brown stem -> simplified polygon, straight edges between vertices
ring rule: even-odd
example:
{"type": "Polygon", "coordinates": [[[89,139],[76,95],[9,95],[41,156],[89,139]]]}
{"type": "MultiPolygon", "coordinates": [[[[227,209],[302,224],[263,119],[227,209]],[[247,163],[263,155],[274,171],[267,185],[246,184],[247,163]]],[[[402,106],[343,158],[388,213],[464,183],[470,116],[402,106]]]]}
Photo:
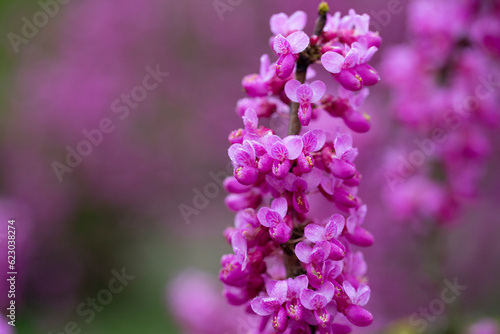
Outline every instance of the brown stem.
{"type": "Polygon", "coordinates": [[[296,256],[294,250],[295,247],[288,244],[283,244],[282,246],[284,253],[284,259],[286,271],[287,278],[294,278],[303,274],[307,274],[305,270],[301,263],[296,256]]]}
{"type": "MultiPolygon", "coordinates": [[[[314,46],[309,46],[306,50],[299,55],[299,59],[297,59],[295,79],[304,84],[308,67],[311,64],[318,58],[318,48],[314,46]]],[[[318,8],[318,17],[315,24],[314,35],[320,37],[325,26],[329,9],[327,2],[321,2],[318,8]]],[[[292,101],[288,135],[299,135],[301,128],[301,124],[298,115],[299,104],[292,101]]]]}
{"type": "MultiPolygon", "coordinates": [[[[293,278],[306,273],[306,272],[302,264],[295,255],[295,243],[289,242],[281,245],[284,253],[284,259],[287,277],[289,278],[293,278]]],[[[304,84],[308,67],[312,63],[319,58],[319,48],[316,46],[309,46],[305,51],[300,54],[297,63],[295,78],[297,80],[302,84],[304,84]]],[[[291,105],[291,111],[289,125],[288,135],[299,135],[301,128],[301,124],[298,115],[299,104],[294,102],[291,105]]],[[[319,15],[314,28],[314,35],[320,36],[326,23],[327,14],[329,9],[326,2],[321,2],[318,9],[319,15]]],[[[303,237],[303,229],[296,225],[293,235],[295,239],[303,237]]]]}
{"type": "Polygon", "coordinates": [[[329,10],[329,7],[327,3],[327,2],[322,1],[324,2],[321,2],[318,8],[318,17],[315,24],[314,35],[320,37],[321,33],[322,33],[326,23],[327,19],[327,14],[329,10]]]}
{"type": "MultiPolygon", "coordinates": [[[[298,115],[299,104],[292,101],[291,107],[291,111],[289,125],[288,135],[298,135],[301,130],[301,124],[298,115]]],[[[307,69],[309,64],[307,63],[307,59],[300,54],[298,62],[297,63],[297,67],[295,77],[296,81],[297,80],[302,84],[304,84],[306,76],[307,69]]]]}

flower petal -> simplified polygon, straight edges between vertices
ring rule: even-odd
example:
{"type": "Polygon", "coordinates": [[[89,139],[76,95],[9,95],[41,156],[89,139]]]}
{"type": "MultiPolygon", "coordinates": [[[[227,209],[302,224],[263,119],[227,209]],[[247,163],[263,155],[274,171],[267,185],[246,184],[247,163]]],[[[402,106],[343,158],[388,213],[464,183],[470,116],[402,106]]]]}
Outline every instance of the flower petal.
{"type": "MultiPolygon", "coordinates": [[[[308,212],[309,212],[309,203],[306,196],[305,192],[303,190],[299,188],[299,190],[294,192],[292,197],[293,201],[293,206],[295,210],[299,213],[304,214],[308,212]]],[[[299,178],[295,183],[296,185],[298,181],[304,181],[299,178]]]]}
{"type": "Polygon", "coordinates": [[[328,281],[326,281],[316,292],[322,295],[327,299],[327,303],[328,303],[332,300],[335,290],[335,289],[332,283],[328,281]]]}
{"type": "Polygon", "coordinates": [[[288,41],[291,47],[291,53],[293,54],[297,54],[305,50],[309,44],[310,39],[309,38],[307,34],[302,31],[296,31],[290,35],[286,38],[288,41]]]}
{"type": "Polygon", "coordinates": [[[310,256],[312,252],[312,247],[310,246],[304,242],[300,242],[296,245],[295,249],[295,253],[298,259],[303,263],[309,263],[310,261],[310,256]]]}
{"type": "Polygon", "coordinates": [[[356,15],[354,19],[355,29],[356,34],[360,35],[364,35],[368,33],[369,29],[370,16],[368,14],[364,14],[362,15],[356,15]]]}
{"type": "Polygon", "coordinates": [[[297,95],[297,90],[301,85],[301,83],[297,80],[294,79],[289,81],[285,84],[285,92],[287,96],[290,100],[294,102],[298,102],[297,95]]]}
{"type": "Polygon", "coordinates": [[[285,55],[291,53],[292,49],[290,42],[283,36],[283,35],[279,34],[275,37],[274,41],[273,48],[276,53],[280,55],[285,55]]]}
{"type": "Polygon", "coordinates": [[[345,314],[347,319],[352,323],[357,326],[362,327],[369,326],[373,321],[373,317],[371,313],[363,308],[359,306],[350,304],[347,308],[346,307],[345,314]]]}
{"type": "Polygon", "coordinates": [[[272,210],[278,212],[281,217],[284,218],[286,215],[288,208],[287,200],[284,198],[280,197],[275,199],[274,199],[271,205],[272,210]]]}
{"type": "Polygon", "coordinates": [[[248,225],[252,226],[253,227],[257,227],[259,226],[259,222],[256,215],[255,210],[251,208],[248,208],[237,212],[235,216],[235,221],[234,223],[236,228],[241,229],[248,225]]]}
{"type": "Polygon", "coordinates": [[[257,297],[252,300],[251,305],[252,310],[257,314],[261,316],[267,316],[271,314],[279,307],[278,302],[274,298],[264,297],[257,297]]]}
{"type": "Polygon", "coordinates": [[[362,61],[365,62],[365,63],[370,61],[373,56],[378,50],[379,49],[375,46],[371,46],[365,53],[363,56],[362,61]]]}
{"type": "Polygon", "coordinates": [[[368,285],[363,283],[361,284],[360,284],[357,290],[357,297],[356,304],[360,306],[363,306],[367,304],[370,298],[371,291],[368,285]]]}
{"type": "Polygon", "coordinates": [[[285,280],[270,280],[266,285],[266,290],[269,296],[275,298],[280,304],[280,305],[284,303],[286,299],[288,287],[287,281],[285,280]]]}
{"type": "Polygon", "coordinates": [[[357,295],[356,290],[353,286],[349,281],[345,280],[343,283],[343,288],[345,292],[351,301],[354,302],[356,298],[357,295]]]}
{"type": "Polygon", "coordinates": [[[275,72],[278,77],[283,80],[285,80],[290,77],[293,72],[295,65],[295,63],[296,59],[294,55],[290,53],[286,53],[288,54],[281,54],[276,64],[276,67],[275,72]]]}
{"type": "Polygon", "coordinates": [[[309,282],[307,276],[305,275],[301,275],[297,277],[293,280],[294,289],[295,288],[299,290],[299,292],[307,288],[309,282]]]}
{"type": "Polygon", "coordinates": [[[284,13],[278,13],[280,14],[275,14],[271,16],[270,23],[270,28],[272,33],[276,35],[280,34],[285,33],[286,27],[289,19],[287,15],[284,13]]]}
{"type": "Polygon", "coordinates": [[[331,248],[330,242],[326,241],[321,241],[315,245],[313,249],[313,252],[311,253],[310,260],[315,263],[320,263],[324,262],[328,258],[330,254],[331,248]]]}
{"type": "Polygon", "coordinates": [[[273,144],[277,142],[281,142],[282,141],[280,137],[276,135],[269,135],[261,138],[261,143],[264,145],[269,155],[273,144]]]}
{"type": "Polygon", "coordinates": [[[301,153],[303,149],[303,144],[301,138],[298,136],[287,136],[283,141],[285,145],[288,152],[288,159],[293,160],[297,159],[298,157],[301,153]]]}
{"type": "Polygon", "coordinates": [[[355,229],[357,225],[357,221],[358,221],[356,216],[352,215],[348,217],[346,223],[347,230],[349,234],[354,234],[355,229]]]}
{"type": "Polygon", "coordinates": [[[296,185],[295,182],[298,178],[295,174],[291,173],[288,173],[284,179],[283,181],[284,187],[287,190],[291,192],[293,192],[297,191],[296,185]]]}
{"type": "Polygon", "coordinates": [[[311,88],[313,92],[313,96],[311,100],[311,103],[315,103],[319,101],[322,98],[326,91],[326,86],[322,81],[318,80],[316,80],[310,84],[310,88],[311,88]]]}
{"type": "Polygon", "coordinates": [[[285,223],[281,222],[269,230],[271,238],[277,242],[281,243],[285,243],[289,241],[290,238],[292,233],[292,229],[285,223]]]}
{"type": "Polygon", "coordinates": [[[272,146],[270,152],[271,157],[272,157],[277,160],[282,161],[286,159],[289,154],[287,148],[283,142],[275,142],[272,146]]]}
{"type": "Polygon", "coordinates": [[[302,291],[300,295],[300,300],[302,304],[305,308],[309,310],[313,310],[313,308],[311,304],[312,299],[316,296],[316,292],[312,290],[308,289],[306,289],[302,291]]]}
{"type": "Polygon", "coordinates": [[[259,73],[263,78],[267,76],[270,71],[270,59],[268,54],[263,54],[260,59],[260,69],[259,73]]]}
{"type": "Polygon", "coordinates": [[[343,68],[335,77],[338,82],[346,89],[352,91],[358,91],[363,88],[363,81],[360,75],[351,68],[343,68]]]}
{"type": "Polygon", "coordinates": [[[257,216],[259,221],[263,226],[267,227],[271,227],[273,225],[268,222],[267,217],[268,213],[272,210],[270,208],[266,207],[262,207],[258,212],[257,216]]]}
{"type": "Polygon", "coordinates": [[[287,329],[288,325],[288,318],[285,307],[281,307],[273,314],[272,319],[273,319],[272,324],[274,329],[276,333],[282,333],[287,329]]]}
{"type": "Polygon", "coordinates": [[[313,152],[313,151],[316,147],[318,144],[318,139],[314,132],[312,131],[307,131],[302,137],[303,147],[303,151],[306,153],[313,152]]]}
{"type": "Polygon", "coordinates": [[[251,166],[255,163],[255,159],[253,158],[252,158],[251,154],[242,148],[238,149],[234,152],[234,161],[240,166],[251,166]]]}
{"type": "Polygon", "coordinates": [[[355,107],[355,109],[359,109],[363,104],[365,99],[367,98],[369,94],[369,89],[367,88],[363,88],[365,89],[360,90],[358,94],[352,99],[351,104],[351,105],[355,107]]]}
{"type": "Polygon", "coordinates": [[[306,102],[307,103],[301,103],[298,110],[298,117],[302,126],[308,126],[312,117],[312,107],[310,103],[306,102]]]}
{"type": "Polygon", "coordinates": [[[236,254],[245,254],[246,256],[247,250],[247,241],[242,232],[240,231],[236,231],[232,234],[231,238],[231,242],[233,250],[236,254]]]}
{"type": "Polygon", "coordinates": [[[256,129],[258,125],[258,118],[256,113],[254,109],[252,108],[247,108],[245,112],[244,116],[242,117],[245,128],[245,129],[252,130],[256,130],[256,129]]]}
{"type": "Polygon", "coordinates": [[[304,104],[310,103],[313,97],[313,92],[311,88],[306,84],[304,84],[299,87],[296,92],[298,101],[301,105],[304,104]]]}
{"type": "Polygon", "coordinates": [[[319,225],[315,224],[309,224],[305,227],[304,232],[304,236],[310,241],[314,243],[317,243],[321,241],[325,240],[325,228],[319,225]]]}
{"type": "Polygon", "coordinates": [[[235,158],[236,151],[239,149],[243,149],[243,145],[237,143],[232,145],[231,145],[228,150],[228,155],[233,163],[233,165],[237,165],[237,162],[235,158]]]}
{"type": "Polygon", "coordinates": [[[326,134],[323,130],[319,129],[316,129],[312,131],[317,139],[317,143],[312,152],[315,152],[320,150],[324,145],[326,141],[326,134]]]}
{"type": "Polygon", "coordinates": [[[296,31],[303,30],[306,24],[307,20],[307,14],[304,12],[299,10],[294,13],[289,17],[288,22],[288,29],[291,31],[296,31]]]}
{"type": "Polygon", "coordinates": [[[302,179],[304,179],[307,183],[307,189],[312,190],[319,186],[323,177],[322,175],[322,171],[318,168],[314,167],[310,172],[302,175],[302,179]]]}
{"type": "Polygon", "coordinates": [[[343,66],[345,58],[337,52],[329,51],[324,54],[321,58],[321,62],[323,66],[327,71],[331,73],[336,74],[340,72],[343,66]]]}
{"type": "Polygon", "coordinates": [[[346,224],[345,219],[342,215],[338,214],[334,214],[334,215],[330,217],[329,221],[326,227],[326,238],[329,240],[333,238],[337,238],[342,232],[346,224]]]}
{"type": "Polygon", "coordinates": [[[347,151],[352,148],[352,146],[353,140],[351,135],[346,133],[345,133],[335,139],[334,144],[335,154],[340,158],[347,151]]]}
{"type": "Polygon", "coordinates": [[[336,182],[335,178],[331,175],[327,175],[329,176],[323,176],[321,180],[321,187],[327,194],[332,195],[335,193],[335,188],[336,182]]]}

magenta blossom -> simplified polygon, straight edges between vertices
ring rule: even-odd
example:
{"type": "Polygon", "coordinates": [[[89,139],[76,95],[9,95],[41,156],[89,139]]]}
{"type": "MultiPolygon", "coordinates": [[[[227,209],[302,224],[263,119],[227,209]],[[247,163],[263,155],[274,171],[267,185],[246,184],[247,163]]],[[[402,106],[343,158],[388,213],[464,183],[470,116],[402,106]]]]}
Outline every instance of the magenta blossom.
{"type": "Polygon", "coordinates": [[[357,93],[346,89],[341,86],[340,85],[337,91],[338,96],[336,97],[327,93],[321,100],[319,108],[324,110],[333,116],[342,118],[347,126],[352,130],[359,133],[367,132],[370,128],[370,117],[368,114],[359,112],[364,101],[369,94],[369,90],[365,87],[357,93]]]}
{"type": "Polygon", "coordinates": [[[287,36],[294,32],[303,30],[306,24],[307,20],[307,14],[304,12],[299,10],[294,13],[289,17],[284,13],[275,14],[271,16],[270,23],[271,30],[274,35],[280,34],[286,37],[287,36]]]}
{"type": "Polygon", "coordinates": [[[289,107],[279,99],[275,97],[267,96],[269,97],[246,98],[240,99],[237,103],[236,109],[236,113],[240,116],[244,115],[248,108],[254,109],[258,117],[269,117],[275,113],[282,114],[289,114],[289,107]]]}
{"type": "Polygon", "coordinates": [[[247,246],[247,242],[242,232],[238,231],[236,231],[232,234],[231,238],[231,242],[233,250],[236,256],[237,261],[242,265],[242,269],[243,271],[246,267],[248,259],[247,246]]]}
{"type": "Polygon", "coordinates": [[[288,136],[282,140],[280,137],[274,135],[267,138],[265,144],[268,155],[274,159],[272,169],[272,173],[279,179],[283,179],[288,173],[291,167],[291,160],[294,160],[298,158],[302,152],[303,148],[303,144],[301,138],[298,136],[288,136]]]}
{"type": "Polygon", "coordinates": [[[321,241],[313,246],[305,242],[300,242],[296,245],[295,250],[297,258],[303,263],[308,264],[316,264],[322,263],[328,259],[331,250],[331,246],[329,242],[325,241],[321,241]]]}
{"type": "MultiPolygon", "coordinates": [[[[219,277],[224,285],[224,295],[229,303],[251,310],[262,320],[251,334],[274,332],[286,334],[313,333],[349,333],[347,322],[363,327],[371,322],[372,315],[363,308],[365,295],[366,266],[361,255],[354,254],[349,244],[366,245],[368,235],[360,226],[364,219],[362,201],[357,195],[361,177],[354,163],[358,150],[352,146],[352,136],[339,130],[314,128],[304,132],[302,126],[309,125],[313,117],[321,117],[324,110],[333,116],[345,118],[346,123],[362,132],[369,129],[355,117],[365,118],[358,111],[367,91],[356,95],[343,89],[341,94],[324,97],[327,82],[317,81],[305,84],[314,74],[310,65],[318,62],[322,55],[332,51],[344,57],[339,70],[352,71],[365,65],[381,42],[369,29],[369,17],[350,11],[349,16],[329,18],[328,29],[323,29],[329,6],[323,1],[319,7],[315,34],[309,38],[301,29],[305,23],[305,14],[297,13],[288,18],[284,13],[272,17],[271,28],[277,36],[272,39],[273,47],[279,57],[275,71],[267,56],[261,57],[261,73],[244,77],[243,84],[248,97],[239,101],[236,111],[243,121],[243,127],[232,132],[228,139],[231,145],[228,152],[234,167],[234,175],[224,180],[224,188],[230,193],[226,198],[226,205],[237,213],[233,225],[225,229],[224,236],[233,248],[233,253],[222,256],[219,277]],[[322,197],[333,204],[324,206],[330,211],[327,221],[322,221],[316,209],[322,197]],[[347,294],[342,284],[347,281],[352,285],[354,292],[347,294]],[[262,118],[262,124],[269,124],[270,129],[258,124],[262,118]],[[290,77],[295,68],[295,80],[290,77]],[[344,217],[349,217],[348,229],[344,217]]],[[[342,82],[341,72],[334,74],[338,81],[342,82]]]]}
{"type": "Polygon", "coordinates": [[[311,120],[312,112],[312,103],[317,103],[323,96],[325,94],[326,88],[325,84],[319,80],[314,81],[310,85],[306,84],[302,84],[296,80],[291,80],[286,83],[285,88],[285,92],[288,97],[291,101],[299,103],[299,108],[298,113],[299,119],[302,125],[307,126],[311,120]]]}
{"type": "Polygon", "coordinates": [[[271,64],[268,54],[263,54],[260,59],[260,70],[259,74],[250,74],[244,77],[242,81],[242,85],[246,92],[249,97],[265,97],[269,95],[280,91],[283,87],[284,83],[280,79],[276,77],[276,63],[271,64]]]}
{"type": "Polygon", "coordinates": [[[377,72],[374,68],[367,64],[378,50],[377,46],[369,46],[366,38],[363,37],[358,40],[360,41],[352,43],[352,48],[358,50],[358,59],[357,64],[359,65],[355,67],[356,73],[360,75],[363,82],[363,86],[371,86],[376,84],[379,82],[380,78],[377,72]]]}
{"type": "Polygon", "coordinates": [[[353,68],[358,64],[359,52],[357,48],[351,48],[347,53],[345,57],[339,53],[332,51],[326,52],[321,58],[321,63],[325,69],[334,75],[334,76],[343,87],[349,90],[355,91],[360,90],[363,86],[363,81],[361,77],[353,68]]]}
{"type": "Polygon", "coordinates": [[[326,309],[327,305],[331,302],[335,291],[333,284],[329,282],[325,282],[322,287],[316,290],[305,289],[301,294],[300,299],[303,306],[307,309],[313,311],[314,317],[320,326],[324,326],[331,321],[331,314],[326,309]]]}
{"type": "Polygon", "coordinates": [[[234,175],[237,180],[244,185],[252,185],[257,180],[258,174],[256,159],[255,150],[253,146],[250,141],[246,140],[241,144],[234,144],[229,148],[228,153],[234,166],[235,166],[234,175]]]}
{"type": "Polygon", "coordinates": [[[343,88],[344,87],[339,87],[338,93],[340,97],[348,101],[348,107],[343,115],[343,119],[348,127],[357,132],[367,132],[370,128],[370,116],[366,114],[362,114],[358,111],[366,98],[369,94],[369,90],[367,88],[363,89],[356,94],[353,92],[343,88]]]}
{"type": "Polygon", "coordinates": [[[288,78],[292,74],[296,59],[296,55],[305,50],[309,44],[309,38],[303,31],[298,31],[291,34],[285,38],[283,35],[279,34],[275,37],[273,47],[274,51],[279,55],[276,68],[276,74],[279,78],[284,79],[288,78]]]}
{"type": "Polygon", "coordinates": [[[271,280],[266,285],[266,290],[269,297],[257,297],[251,301],[251,307],[254,312],[261,316],[268,316],[272,314],[272,323],[274,328],[277,332],[281,332],[285,330],[287,326],[288,320],[286,311],[283,305],[285,303],[287,296],[287,292],[288,286],[286,281],[277,281],[271,280]]]}
{"type": "MultiPolygon", "coordinates": [[[[356,169],[353,163],[358,154],[358,150],[352,147],[352,137],[348,134],[343,134],[335,139],[334,144],[334,153],[327,157],[328,158],[327,163],[328,167],[335,177],[342,179],[349,179],[356,175],[356,169]]],[[[325,151],[329,153],[329,150],[325,151]]]]}
{"type": "Polygon", "coordinates": [[[306,197],[306,192],[309,190],[313,190],[318,187],[321,181],[322,176],[322,172],[317,168],[313,168],[311,172],[305,173],[298,177],[294,173],[289,173],[286,177],[284,181],[284,188],[292,193],[293,205],[294,209],[299,213],[305,213],[309,212],[309,203],[306,197]]]}
{"type": "Polygon", "coordinates": [[[298,321],[302,319],[303,307],[300,301],[300,295],[302,291],[308,287],[308,279],[306,275],[300,275],[294,279],[289,277],[286,282],[287,282],[288,290],[287,289],[286,308],[287,314],[290,318],[298,321]]]}
{"type": "Polygon", "coordinates": [[[303,148],[302,152],[297,159],[297,165],[300,172],[304,173],[308,173],[313,169],[314,165],[314,161],[312,153],[317,152],[322,149],[325,143],[326,139],[326,135],[324,131],[319,129],[315,129],[307,132],[302,136],[303,148]]]}
{"type": "Polygon", "coordinates": [[[369,286],[363,283],[359,285],[357,289],[353,287],[353,285],[348,281],[344,281],[343,284],[343,288],[345,292],[353,304],[356,305],[363,306],[367,304],[369,300],[371,291],[370,290],[369,286]]]}
{"type": "Polygon", "coordinates": [[[266,54],[261,56],[260,63],[260,70],[259,74],[251,74],[244,77],[242,81],[242,85],[246,91],[248,96],[253,97],[263,97],[268,95],[269,87],[269,83],[275,74],[275,69],[276,65],[271,65],[270,63],[269,56],[266,54]]]}
{"type": "Polygon", "coordinates": [[[346,236],[349,241],[355,245],[367,247],[372,245],[374,241],[374,237],[370,232],[360,226],[363,224],[367,211],[367,205],[362,205],[356,210],[351,209],[351,216],[347,220],[347,231],[346,236]]]}
{"type": "Polygon", "coordinates": [[[278,242],[282,243],[287,242],[290,238],[292,230],[288,224],[284,221],[288,208],[287,201],[283,198],[276,198],[271,204],[271,208],[266,207],[262,207],[258,212],[258,219],[260,223],[264,226],[270,228],[269,233],[272,239],[278,242]]]}
{"type": "Polygon", "coordinates": [[[339,214],[334,214],[329,220],[325,227],[315,224],[311,224],[307,225],[304,231],[304,234],[309,241],[316,243],[324,241],[328,241],[331,247],[331,251],[329,255],[330,259],[338,261],[343,259],[346,252],[346,248],[344,244],[337,239],[341,235],[345,225],[345,218],[339,214]]]}

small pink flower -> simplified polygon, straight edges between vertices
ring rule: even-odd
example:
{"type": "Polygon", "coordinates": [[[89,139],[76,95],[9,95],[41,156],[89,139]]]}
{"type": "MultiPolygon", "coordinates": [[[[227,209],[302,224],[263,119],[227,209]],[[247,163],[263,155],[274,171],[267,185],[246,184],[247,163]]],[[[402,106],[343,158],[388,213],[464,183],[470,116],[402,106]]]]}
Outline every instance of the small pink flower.
{"type": "Polygon", "coordinates": [[[276,35],[280,34],[286,37],[292,33],[298,31],[302,31],[305,27],[307,20],[307,14],[304,12],[299,10],[294,13],[289,17],[284,13],[275,14],[271,16],[270,23],[270,27],[273,34],[276,35]]]}
{"type": "Polygon", "coordinates": [[[299,103],[298,117],[302,125],[307,126],[311,120],[312,112],[312,108],[311,104],[319,101],[323,96],[325,94],[326,88],[325,84],[319,80],[312,82],[310,85],[306,84],[302,84],[296,80],[289,80],[285,86],[285,92],[289,99],[294,102],[299,103]]]}
{"type": "Polygon", "coordinates": [[[339,53],[331,51],[326,52],[321,58],[321,63],[326,70],[334,75],[334,76],[343,87],[349,90],[355,91],[360,90],[363,86],[362,78],[354,71],[354,67],[358,64],[359,52],[357,48],[351,48],[347,53],[345,57],[339,53]]]}
{"type": "Polygon", "coordinates": [[[314,317],[318,324],[323,327],[330,322],[331,318],[331,314],[327,311],[326,307],[332,300],[335,290],[333,284],[329,282],[325,282],[322,287],[316,290],[316,291],[308,289],[303,290],[300,297],[301,302],[304,307],[309,310],[313,311],[314,317]]]}
{"type": "Polygon", "coordinates": [[[278,332],[282,332],[287,328],[288,320],[285,308],[283,306],[286,300],[288,286],[286,281],[279,281],[271,280],[266,285],[266,290],[269,297],[257,297],[252,300],[251,307],[254,312],[261,316],[267,316],[272,315],[272,321],[274,329],[278,332]]]}
{"type": "Polygon", "coordinates": [[[288,224],[284,220],[288,209],[288,205],[286,199],[282,198],[276,198],[271,204],[271,208],[266,207],[262,207],[258,212],[258,219],[260,223],[264,226],[270,228],[269,233],[272,239],[280,243],[284,243],[289,240],[292,232],[292,230],[288,224]]]}
{"type": "Polygon", "coordinates": [[[274,51],[279,55],[276,68],[276,75],[282,79],[286,79],[292,74],[296,59],[296,55],[305,50],[309,44],[309,37],[303,31],[298,31],[291,34],[285,38],[283,35],[279,34],[275,37],[273,47],[274,51]]]}

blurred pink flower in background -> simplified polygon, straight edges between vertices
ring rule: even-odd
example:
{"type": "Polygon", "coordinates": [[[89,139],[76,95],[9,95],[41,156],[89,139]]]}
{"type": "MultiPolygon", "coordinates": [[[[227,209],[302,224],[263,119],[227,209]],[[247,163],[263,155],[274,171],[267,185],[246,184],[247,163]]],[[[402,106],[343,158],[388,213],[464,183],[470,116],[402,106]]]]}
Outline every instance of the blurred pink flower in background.
{"type": "Polygon", "coordinates": [[[214,276],[195,269],[187,269],[177,275],[174,280],[170,282],[167,288],[167,301],[170,310],[183,326],[183,333],[190,334],[250,333],[258,330],[260,323],[260,318],[255,315],[251,315],[245,311],[245,307],[236,307],[229,305],[221,293],[222,285],[216,280],[214,276]]]}

